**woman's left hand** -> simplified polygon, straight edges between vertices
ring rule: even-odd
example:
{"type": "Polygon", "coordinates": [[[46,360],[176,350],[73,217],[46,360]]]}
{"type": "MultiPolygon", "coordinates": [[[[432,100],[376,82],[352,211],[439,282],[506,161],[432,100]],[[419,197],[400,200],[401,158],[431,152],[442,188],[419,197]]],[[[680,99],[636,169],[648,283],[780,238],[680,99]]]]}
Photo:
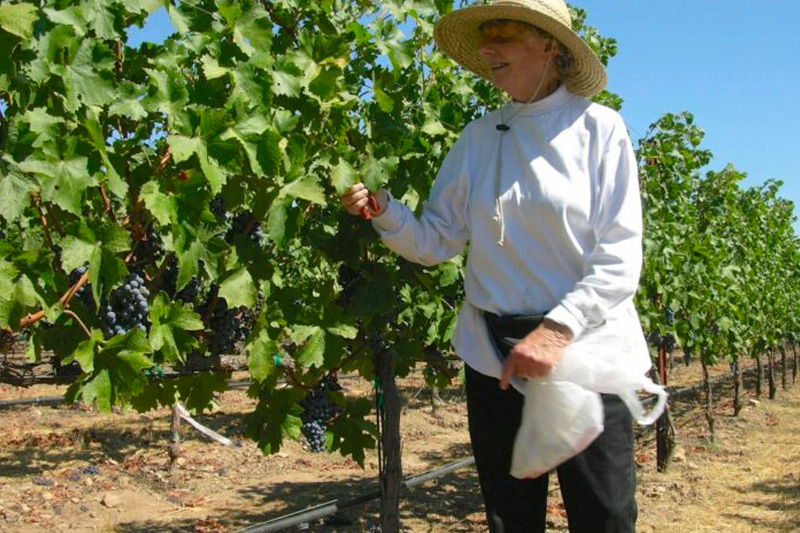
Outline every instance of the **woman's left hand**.
{"type": "Polygon", "coordinates": [[[550,320],[546,320],[536,328],[510,350],[503,366],[500,386],[503,391],[507,389],[512,376],[529,377],[540,377],[549,374],[556,366],[563,356],[565,349],[572,337],[571,331],[565,326],[550,320]]]}

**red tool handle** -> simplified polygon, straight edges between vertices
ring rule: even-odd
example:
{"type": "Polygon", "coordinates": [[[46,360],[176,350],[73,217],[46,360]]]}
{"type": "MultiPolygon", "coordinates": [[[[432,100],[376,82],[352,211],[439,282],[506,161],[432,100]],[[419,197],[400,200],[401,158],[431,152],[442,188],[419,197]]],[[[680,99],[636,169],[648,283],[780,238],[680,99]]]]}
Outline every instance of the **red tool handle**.
{"type": "Polygon", "coordinates": [[[373,215],[370,213],[370,209],[375,212],[379,212],[379,205],[376,197],[371,192],[368,197],[369,207],[365,206],[360,211],[363,218],[367,221],[371,221],[373,215]]]}

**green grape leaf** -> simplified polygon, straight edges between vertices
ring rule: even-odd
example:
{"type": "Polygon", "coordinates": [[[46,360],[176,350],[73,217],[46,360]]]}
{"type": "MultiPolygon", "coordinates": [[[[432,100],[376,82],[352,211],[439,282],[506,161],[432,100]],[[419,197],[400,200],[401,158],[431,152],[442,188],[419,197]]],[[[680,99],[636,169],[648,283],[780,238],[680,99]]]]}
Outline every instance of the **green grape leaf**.
{"type": "Polygon", "coordinates": [[[331,171],[331,182],[336,190],[337,194],[341,195],[345,193],[347,189],[358,181],[358,177],[354,168],[344,159],[340,159],[336,166],[333,167],[331,171]]]}
{"type": "Polygon", "coordinates": [[[220,66],[217,60],[213,57],[209,55],[205,55],[201,58],[201,62],[204,74],[208,80],[216,79],[224,76],[230,73],[230,69],[220,66]]]}
{"type": "Polygon", "coordinates": [[[73,402],[79,398],[89,405],[96,403],[98,410],[109,413],[113,405],[124,405],[144,390],[147,381],[142,371],[152,367],[153,363],[147,355],[152,351],[142,331],[134,329],[124,335],[115,336],[106,343],[94,359],[94,372],[70,387],[66,397],[73,402]]]}
{"type": "Polygon", "coordinates": [[[274,356],[278,351],[278,347],[275,341],[270,338],[266,329],[262,328],[258,333],[254,341],[249,344],[246,349],[246,356],[247,366],[251,376],[256,382],[261,383],[272,374],[275,366],[274,356]]]}
{"type": "Polygon", "coordinates": [[[182,376],[176,380],[176,388],[178,393],[178,397],[183,401],[187,410],[195,414],[200,414],[205,410],[211,408],[215,403],[215,396],[227,390],[228,386],[227,381],[230,375],[226,373],[203,372],[192,376],[182,376]]]}
{"type": "Polygon", "coordinates": [[[256,302],[257,291],[252,277],[246,268],[240,268],[230,273],[220,280],[219,296],[224,298],[230,308],[244,306],[252,309],[256,302]]]}
{"type": "Polygon", "coordinates": [[[21,217],[30,203],[30,193],[35,190],[36,184],[30,179],[13,170],[0,178],[0,205],[4,206],[0,212],[0,216],[10,223],[21,217]]]}
{"type": "Polygon", "coordinates": [[[140,196],[144,201],[147,208],[161,225],[168,225],[173,221],[178,219],[177,206],[174,197],[163,193],[160,189],[160,184],[155,181],[149,181],[143,185],[140,191],[140,196]]]}
{"type": "Polygon", "coordinates": [[[128,191],[128,184],[122,180],[116,171],[109,157],[104,135],[96,114],[92,108],[88,108],[86,113],[87,117],[84,123],[94,146],[98,151],[102,158],[108,178],[109,188],[118,198],[124,198],[128,191]]]}
{"type": "Polygon", "coordinates": [[[149,335],[150,343],[154,351],[161,351],[164,355],[165,361],[172,364],[180,364],[185,363],[187,354],[198,345],[197,339],[187,332],[204,330],[204,325],[200,316],[192,310],[190,305],[181,306],[174,302],[169,302],[166,294],[161,292],[150,305],[149,319],[152,324],[149,335]]]}
{"type": "Polygon", "coordinates": [[[313,325],[313,331],[299,352],[296,357],[297,362],[307,367],[322,367],[324,363],[326,336],[325,330],[313,325]]]}
{"type": "Polygon", "coordinates": [[[297,403],[304,397],[304,392],[295,388],[274,388],[274,384],[269,381],[251,389],[250,393],[257,395],[258,403],[254,411],[246,416],[247,429],[245,434],[250,438],[256,441],[260,449],[266,454],[276,453],[280,450],[284,437],[296,439],[300,437],[302,422],[300,417],[302,410],[297,403]]]}
{"type": "Polygon", "coordinates": [[[191,138],[179,135],[170,135],[167,139],[174,161],[178,163],[188,160],[192,155],[196,155],[202,171],[209,183],[213,194],[218,194],[221,190],[226,180],[225,175],[218,162],[208,155],[206,142],[200,138],[191,138]]]}
{"type": "Polygon", "coordinates": [[[21,3],[10,5],[0,5],[0,28],[23,39],[30,39],[33,34],[33,27],[38,17],[37,14],[38,8],[34,5],[27,3],[21,3]]]}
{"type": "Polygon", "coordinates": [[[332,451],[338,449],[343,456],[351,455],[357,463],[363,467],[365,459],[365,450],[374,448],[378,431],[374,423],[366,419],[369,414],[371,406],[370,400],[362,398],[354,401],[348,405],[347,416],[338,416],[329,429],[333,437],[329,447],[332,451]]]}
{"type": "Polygon", "coordinates": [[[326,201],[324,188],[320,185],[318,176],[308,175],[307,176],[297,179],[285,185],[281,190],[281,197],[299,198],[307,200],[320,205],[326,205],[326,201]]]}
{"type": "Polygon", "coordinates": [[[366,159],[362,166],[360,174],[364,176],[363,182],[370,191],[376,191],[389,181],[396,171],[400,159],[396,156],[392,156],[380,158],[376,158],[369,148],[366,159]]]}
{"type": "Polygon", "coordinates": [[[41,186],[42,199],[47,202],[51,202],[76,215],[80,215],[84,193],[88,187],[99,185],[97,179],[89,174],[87,164],[89,160],[85,157],[78,157],[64,158],[58,161],[38,159],[34,156],[30,156],[17,166],[20,170],[38,175],[41,186]]]}
{"type": "Polygon", "coordinates": [[[94,361],[97,348],[103,341],[103,333],[99,330],[95,329],[91,331],[91,337],[81,342],[67,359],[62,362],[67,365],[73,361],[78,361],[82,371],[91,375],[94,371],[94,361]]]}

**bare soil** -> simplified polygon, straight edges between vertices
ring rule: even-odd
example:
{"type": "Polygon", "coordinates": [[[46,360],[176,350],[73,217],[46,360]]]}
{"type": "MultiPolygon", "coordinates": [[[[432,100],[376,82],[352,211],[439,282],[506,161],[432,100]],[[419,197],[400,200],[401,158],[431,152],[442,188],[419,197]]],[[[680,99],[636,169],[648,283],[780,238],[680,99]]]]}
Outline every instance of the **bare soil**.
{"type": "MultiPolygon", "coordinates": [[[[377,453],[369,452],[363,469],[351,459],[336,455],[310,453],[299,442],[289,442],[276,454],[266,457],[244,435],[243,417],[255,403],[240,389],[222,394],[218,410],[197,420],[240,444],[230,449],[212,442],[186,425],[181,426],[182,455],[175,473],[169,474],[167,453],[170,412],[100,414],[86,406],[24,407],[0,412],[0,531],[150,532],[161,531],[206,533],[232,531],[333,499],[348,499],[377,489],[377,453]]],[[[747,382],[749,402],[737,418],[732,415],[730,384],[715,387],[716,441],[711,442],[700,395],[671,401],[680,448],[668,473],[655,471],[654,430],[639,430],[637,440],[639,532],[800,532],[800,384],[779,391],[775,400],[753,399],[753,382],[747,382]]],[[[402,421],[403,469],[406,476],[421,473],[470,456],[463,391],[455,385],[442,394],[442,403],[433,410],[430,393],[417,375],[399,382],[404,405],[402,421]]],[[[404,532],[473,532],[486,531],[474,467],[469,466],[406,492],[401,509],[404,532]]],[[[377,501],[345,510],[331,519],[310,523],[308,531],[366,532],[379,521],[377,501]]],[[[63,386],[43,385],[22,389],[0,384],[0,400],[63,394],[63,386]]],[[[553,475],[548,519],[551,531],[566,531],[565,516],[553,475]]],[[[688,385],[701,379],[699,366],[676,367],[670,375],[670,386],[688,385]]],[[[364,381],[341,379],[348,395],[367,395],[372,392],[364,381]]],[[[712,370],[717,374],[728,372],[722,364],[712,370]]]]}

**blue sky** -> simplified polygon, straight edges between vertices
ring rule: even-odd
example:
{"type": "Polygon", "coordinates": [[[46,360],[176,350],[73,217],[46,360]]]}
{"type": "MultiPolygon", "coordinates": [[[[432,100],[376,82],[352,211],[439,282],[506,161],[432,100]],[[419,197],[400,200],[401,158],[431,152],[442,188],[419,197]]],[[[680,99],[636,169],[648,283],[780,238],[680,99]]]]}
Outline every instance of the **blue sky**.
{"type": "MultiPolygon", "coordinates": [[[[729,163],[749,176],[741,186],[757,185],[768,179],[783,180],[781,196],[794,202],[796,215],[800,215],[800,147],[797,129],[800,124],[800,31],[795,27],[800,19],[800,0],[613,0],[573,0],[575,5],[587,11],[589,24],[598,28],[601,34],[618,40],[618,55],[609,62],[609,90],[620,95],[625,101],[622,111],[634,141],[645,135],[649,126],[665,113],[688,111],[695,115],[695,123],[707,133],[701,146],[712,151],[714,158],[707,170],[719,170],[729,163]]],[[[153,15],[145,28],[131,33],[131,44],[135,45],[142,40],[160,41],[172,29],[165,13],[161,10],[153,15]]],[[[800,222],[796,222],[794,232],[800,236],[800,222]]]]}
{"type": "MultiPolygon", "coordinates": [[[[769,179],[783,180],[781,196],[794,202],[796,215],[800,215],[800,145],[796,129],[800,122],[800,34],[796,26],[800,18],[800,0],[647,0],[575,0],[574,4],[587,10],[587,23],[598,28],[601,34],[618,39],[618,55],[608,63],[609,88],[624,98],[622,113],[635,140],[644,135],[649,125],[666,112],[689,111],[695,115],[695,123],[706,132],[702,146],[715,154],[708,170],[719,170],[729,163],[749,176],[741,185],[748,188],[769,179]]],[[[800,235],[800,224],[795,223],[795,233],[800,235]]]]}

